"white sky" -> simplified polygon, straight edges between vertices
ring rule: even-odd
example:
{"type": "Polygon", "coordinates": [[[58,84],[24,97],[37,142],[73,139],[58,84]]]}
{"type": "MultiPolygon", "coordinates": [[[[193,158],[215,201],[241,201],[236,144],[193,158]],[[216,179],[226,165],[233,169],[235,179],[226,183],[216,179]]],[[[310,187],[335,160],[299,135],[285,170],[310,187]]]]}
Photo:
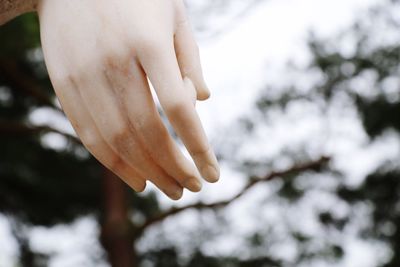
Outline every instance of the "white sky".
{"type": "MultiPolygon", "coordinates": [[[[319,36],[331,36],[350,25],[357,15],[378,0],[268,0],[256,7],[225,33],[213,39],[200,39],[199,44],[201,51],[203,67],[208,84],[212,91],[212,98],[205,103],[198,103],[198,110],[210,139],[216,140],[222,129],[230,126],[239,117],[249,111],[260,90],[265,83],[280,83],[284,76],[283,68],[286,62],[290,60],[304,65],[310,57],[305,48],[308,32],[312,29],[319,36]]],[[[82,265],[86,261],[81,254],[90,239],[92,245],[97,231],[88,218],[74,224],[71,229],[60,227],[53,230],[39,229],[32,231],[32,246],[48,251],[57,251],[61,253],[50,262],[52,267],[65,267],[82,265]],[[70,253],[76,257],[70,258],[70,253]]],[[[334,152],[344,161],[335,163],[353,177],[352,183],[357,184],[367,171],[364,166],[368,165],[372,167],[385,158],[386,154],[395,155],[399,153],[395,144],[389,152],[387,144],[378,143],[371,149],[375,149],[373,154],[358,148],[359,144],[335,144],[334,152]],[[349,157],[359,158],[356,164],[348,164],[349,157]]],[[[244,180],[243,175],[233,170],[227,165],[223,163],[221,181],[216,184],[206,185],[200,194],[185,193],[183,200],[173,204],[183,205],[201,199],[209,201],[225,198],[241,188],[244,180]]],[[[372,251],[377,247],[360,244],[357,240],[349,238],[347,244],[353,252],[344,261],[341,266],[356,267],[365,267],[372,266],[376,257],[372,251]]],[[[15,244],[11,241],[6,221],[0,215],[0,267],[10,267],[15,255],[15,244]]],[[[39,111],[31,118],[38,123],[52,123],[60,127],[59,118],[49,117],[47,111],[39,111]]],[[[245,203],[252,203],[251,198],[256,198],[262,194],[273,194],[273,189],[263,186],[261,191],[256,189],[245,203]]],[[[302,125],[306,128],[298,129],[298,135],[306,137],[309,132],[315,130],[310,123],[302,125]]],[[[284,143],[294,135],[281,135],[285,130],[284,126],[279,135],[281,139],[275,139],[272,134],[270,139],[277,143],[284,143]]],[[[239,219],[236,223],[243,231],[254,223],[239,219]]],[[[249,209],[248,205],[235,206],[236,211],[231,214],[233,220],[238,217],[238,211],[249,209]]],[[[356,126],[349,134],[359,140],[364,140],[356,126]]],[[[161,195],[163,206],[170,206],[171,202],[161,195]]],[[[57,140],[49,140],[56,146],[60,144],[57,140]]],[[[267,150],[273,148],[273,144],[267,144],[267,150]]],[[[190,219],[182,217],[183,224],[190,219]]],[[[317,266],[329,266],[324,263],[317,266]]],[[[227,239],[220,244],[228,243],[227,239]]],[[[349,124],[354,121],[350,117],[349,124]]],[[[393,137],[393,144],[397,142],[393,137]]],[[[172,223],[169,228],[174,229],[172,223]]]]}

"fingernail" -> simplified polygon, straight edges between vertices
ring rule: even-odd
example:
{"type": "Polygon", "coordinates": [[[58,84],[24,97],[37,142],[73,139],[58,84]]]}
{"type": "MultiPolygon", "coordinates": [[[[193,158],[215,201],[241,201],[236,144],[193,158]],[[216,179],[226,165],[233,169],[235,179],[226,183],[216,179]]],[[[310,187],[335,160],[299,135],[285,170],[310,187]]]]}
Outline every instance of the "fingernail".
{"type": "Polygon", "coordinates": [[[178,189],[180,190],[173,191],[168,194],[169,197],[173,200],[178,200],[182,197],[183,193],[183,190],[182,189],[178,189]]]}
{"type": "Polygon", "coordinates": [[[219,168],[218,168],[213,165],[212,165],[209,164],[202,168],[201,173],[205,180],[212,183],[217,182],[219,179],[220,173],[219,168]]]}
{"type": "Polygon", "coordinates": [[[202,186],[201,182],[198,179],[194,178],[189,178],[185,183],[185,188],[186,188],[193,192],[199,192],[201,190],[202,186]]]}

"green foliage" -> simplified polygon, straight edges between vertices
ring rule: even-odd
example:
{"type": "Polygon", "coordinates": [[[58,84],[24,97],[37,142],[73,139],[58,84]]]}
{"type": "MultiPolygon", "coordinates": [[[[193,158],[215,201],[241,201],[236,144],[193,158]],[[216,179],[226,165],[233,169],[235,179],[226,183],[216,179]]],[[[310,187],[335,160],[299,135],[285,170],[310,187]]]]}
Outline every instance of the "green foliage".
{"type": "Polygon", "coordinates": [[[400,102],[393,102],[385,97],[381,96],[372,100],[368,100],[364,99],[358,97],[356,102],[360,111],[366,132],[372,137],[376,137],[385,132],[385,130],[392,129],[399,132],[400,130],[400,102]]]}
{"type": "MultiPolygon", "coordinates": [[[[71,144],[63,151],[57,151],[47,148],[43,145],[41,132],[23,132],[19,134],[1,133],[0,145],[1,149],[0,160],[0,211],[29,224],[42,225],[52,225],[71,221],[82,215],[90,213],[98,213],[98,204],[100,200],[99,189],[100,184],[98,163],[93,159],[86,157],[78,157],[76,151],[81,145],[71,144]]],[[[31,61],[27,55],[34,49],[39,48],[39,34],[37,18],[32,14],[26,14],[0,28],[1,42],[0,46],[2,65],[5,61],[15,67],[19,74],[24,76],[19,79],[29,78],[33,80],[36,86],[41,88],[43,93],[50,98],[54,94],[47,76],[37,72],[37,64],[31,61]]],[[[12,129],[13,125],[7,126],[7,122],[14,122],[25,123],[28,119],[30,112],[41,105],[38,100],[26,93],[26,90],[16,87],[15,77],[10,77],[7,73],[0,73],[0,93],[3,97],[0,103],[0,122],[12,129]]]]}
{"type": "MultiPolygon", "coordinates": [[[[383,90],[385,80],[393,77],[397,77],[400,69],[400,44],[371,47],[368,42],[375,36],[368,36],[362,39],[354,56],[347,57],[337,52],[329,52],[322,46],[318,44],[311,45],[315,56],[314,65],[328,74],[327,80],[332,83],[325,87],[325,96],[329,100],[333,99],[339,92],[344,92],[352,98],[357,108],[366,133],[367,133],[372,141],[389,131],[400,133],[400,110],[399,87],[391,95],[383,90]],[[353,87],[348,84],[350,80],[360,77],[366,70],[377,76],[372,85],[375,89],[374,94],[366,96],[355,91],[353,87]],[[343,72],[343,67],[346,64],[354,69],[349,73],[343,72]]],[[[368,175],[363,183],[357,187],[351,187],[344,185],[338,187],[337,194],[340,198],[355,206],[360,203],[368,203],[372,208],[372,223],[360,234],[365,238],[372,238],[383,241],[392,251],[392,258],[381,266],[390,267],[400,266],[400,234],[398,230],[400,226],[400,213],[399,209],[400,201],[400,178],[399,163],[385,163],[376,170],[368,175]]],[[[320,213],[320,221],[327,225],[333,224],[337,227],[342,228],[346,226],[347,220],[337,220],[330,212],[320,213]]],[[[398,2],[394,2],[394,6],[398,7],[398,2]]]]}
{"type": "Polygon", "coordinates": [[[97,211],[100,200],[99,190],[100,182],[100,175],[97,163],[92,159],[79,159],[70,152],[57,152],[53,150],[44,148],[40,143],[39,138],[19,136],[15,137],[5,137],[1,138],[2,153],[0,155],[0,210],[18,218],[26,223],[49,226],[58,223],[70,222],[79,216],[97,211]]]}
{"type": "Polygon", "coordinates": [[[20,59],[24,57],[29,50],[35,48],[39,47],[40,43],[38,19],[36,15],[32,13],[21,16],[6,24],[0,27],[1,46],[0,53],[0,57],[11,57],[16,59],[20,59]]]}

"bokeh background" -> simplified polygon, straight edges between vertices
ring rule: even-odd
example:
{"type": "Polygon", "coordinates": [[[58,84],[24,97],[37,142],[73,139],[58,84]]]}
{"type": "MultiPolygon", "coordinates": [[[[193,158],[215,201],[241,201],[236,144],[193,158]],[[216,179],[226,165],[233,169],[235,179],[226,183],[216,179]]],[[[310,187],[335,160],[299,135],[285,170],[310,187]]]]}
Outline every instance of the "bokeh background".
{"type": "Polygon", "coordinates": [[[0,28],[0,267],[29,266],[70,267],[74,266],[155,267],[289,267],[293,266],[400,267],[400,2],[393,0],[189,0],[186,4],[199,43],[205,76],[212,91],[212,99],[198,105],[199,113],[221,163],[222,177],[219,183],[205,186],[200,194],[186,192],[182,201],[172,202],[150,186],[144,193],[136,194],[94,160],[82,146],[61,111],[48,78],[40,46],[38,19],[33,13],[21,16],[0,28]]]}

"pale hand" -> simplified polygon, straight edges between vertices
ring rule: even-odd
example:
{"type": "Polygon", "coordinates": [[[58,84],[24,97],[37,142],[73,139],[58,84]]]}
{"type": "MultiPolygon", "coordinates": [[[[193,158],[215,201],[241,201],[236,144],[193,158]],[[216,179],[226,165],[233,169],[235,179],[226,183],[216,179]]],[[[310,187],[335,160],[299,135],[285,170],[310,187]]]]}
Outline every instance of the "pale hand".
{"type": "Polygon", "coordinates": [[[64,110],[79,137],[88,150],[101,162],[120,177],[136,191],[143,191],[148,179],[172,199],[180,199],[184,187],[192,191],[201,190],[200,176],[211,183],[219,179],[219,167],[215,156],[209,144],[194,106],[195,99],[204,100],[210,96],[203,78],[197,46],[186,17],[183,3],[179,0],[40,0],[38,7],[40,21],[42,45],[49,74],[57,95],[64,110]],[[197,168],[184,156],[162,122],[149,88],[147,76],[154,87],[162,107],[175,131],[179,135],[193,159],[197,168]]]}

